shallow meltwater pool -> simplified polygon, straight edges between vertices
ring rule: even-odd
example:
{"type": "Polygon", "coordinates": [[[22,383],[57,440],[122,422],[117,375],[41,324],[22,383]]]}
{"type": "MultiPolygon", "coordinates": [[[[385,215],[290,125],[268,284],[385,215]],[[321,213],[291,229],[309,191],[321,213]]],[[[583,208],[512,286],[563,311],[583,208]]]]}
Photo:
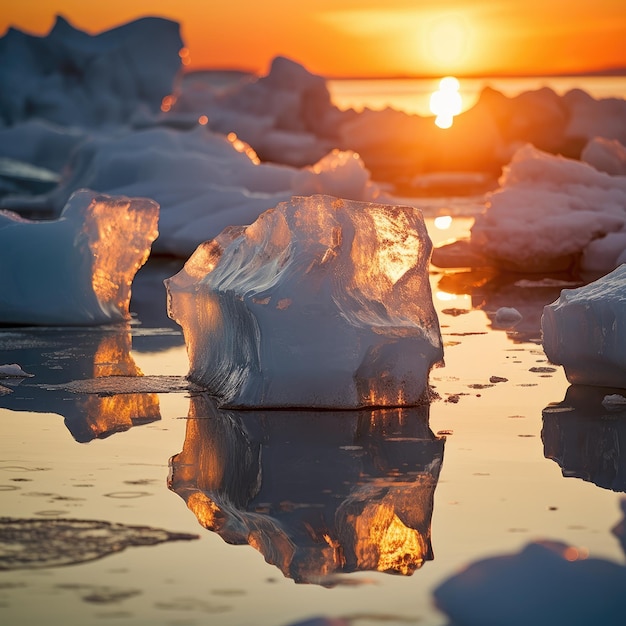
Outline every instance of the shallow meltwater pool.
{"type": "MultiPolygon", "coordinates": [[[[571,547],[569,560],[601,559],[624,565],[624,553],[614,529],[623,517],[620,506],[626,483],[624,411],[607,416],[602,407],[603,390],[570,387],[561,368],[548,363],[540,342],[541,308],[558,297],[559,285],[476,271],[431,271],[431,284],[444,342],[445,366],[431,370],[432,403],[419,408],[364,411],[222,411],[183,379],[189,366],[181,331],[166,315],[162,280],[176,272],[176,263],[157,259],[140,271],[133,289],[134,320],[130,325],[95,329],[7,328],[0,330],[0,363],[17,363],[33,377],[0,381],[5,390],[0,396],[0,622],[7,624],[249,625],[286,626],[318,617],[358,626],[380,624],[442,626],[449,620],[435,605],[434,590],[471,563],[491,557],[518,554],[532,541],[559,541],[571,547]],[[523,318],[513,326],[497,322],[495,312],[504,306],[517,309],[523,318]],[[146,380],[126,387],[127,378],[102,382],[102,378],[140,375],[146,380]]],[[[454,218],[443,231],[428,223],[435,244],[466,231],[472,220],[454,218]]]]}

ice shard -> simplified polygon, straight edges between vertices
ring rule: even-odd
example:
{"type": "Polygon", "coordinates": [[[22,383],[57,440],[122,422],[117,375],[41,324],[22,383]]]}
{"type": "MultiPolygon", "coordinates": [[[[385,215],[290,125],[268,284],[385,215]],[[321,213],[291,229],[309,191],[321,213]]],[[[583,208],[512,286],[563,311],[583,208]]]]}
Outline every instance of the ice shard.
{"type": "Polygon", "coordinates": [[[583,287],[562,290],[559,299],[544,308],[542,319],[543,348],[550,361],[563,366],[568,380],[574,384],[594,385],[608,387],[626,388],[626,265],[622,264],[609,274],[583,287]]]}
{"type": "Polygon", "coordinates": [[[369,406],[408,406],[425,402],[430,368],[442,359],[443,352],[439,324],[433,305],[427,269],[432,247],[419,209],[353,201],[318,195],[292,198],[263,213],[252,226],[227,228],[218,237],[199,246],[180,272],[166,281],[169,315],[183,327],[190,362],[189,379],[209,390],[223,407],[266,407],[355,408],[369,406]]]}
{"type": "Polygon", "coordinates": [[[96,325],[130,319],[129,306],[132,281],[137,271],[147,260],[152,242],[157,236],[158,204],[150,199],[104,196],[88,190],[79,190],[71,196],[59,219],[51,221],[34,221],[22,219],[10,212],[0,211],[0,324],[57,325],[96,325]]]}

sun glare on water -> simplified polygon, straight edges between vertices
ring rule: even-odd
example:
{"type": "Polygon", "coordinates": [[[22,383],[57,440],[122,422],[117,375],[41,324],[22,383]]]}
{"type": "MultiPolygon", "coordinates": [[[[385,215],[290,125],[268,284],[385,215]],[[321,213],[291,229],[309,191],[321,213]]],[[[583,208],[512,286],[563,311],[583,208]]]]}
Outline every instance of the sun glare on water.
{"type": "Polygon", "coordinates": [[[458,79],[451,76],[441,78],[439,85],[439,89],[432,94],[430,100],[430,108],[432,113],[436,116],[435,123],[438,127],[443,129],[452,127],[453,121],[453,117],[461,112],[462,106],[462,98],[459,92],[460,86],[458,79]]]}

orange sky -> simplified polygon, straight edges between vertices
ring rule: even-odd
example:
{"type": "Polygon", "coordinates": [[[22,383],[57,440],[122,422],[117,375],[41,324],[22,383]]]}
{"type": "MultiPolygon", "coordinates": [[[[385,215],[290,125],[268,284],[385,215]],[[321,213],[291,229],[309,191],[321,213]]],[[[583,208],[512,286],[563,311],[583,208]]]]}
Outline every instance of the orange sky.
{"type": "Polygon", "coordinates": [[[626,67],[626,6],[624,0],[432,0],[428,2],[416,0],[233,0],[221,2],[214,0],[109,0],[90,4],[82,0],[26,0],[22,2],[7,2],[0,13],[0,34],[10,25],[35,34],[47,34],[57,13],[61,13],[77,27],[95,33],[145,15],[158,15],[180,21],[184,40],[191,53],[191,67],[241,68],[265,73],[272,58],[279,54],[294,58],[313,72],[327,76],[354,76],[522,73],[564,73],[610,67],[626,67]]]}

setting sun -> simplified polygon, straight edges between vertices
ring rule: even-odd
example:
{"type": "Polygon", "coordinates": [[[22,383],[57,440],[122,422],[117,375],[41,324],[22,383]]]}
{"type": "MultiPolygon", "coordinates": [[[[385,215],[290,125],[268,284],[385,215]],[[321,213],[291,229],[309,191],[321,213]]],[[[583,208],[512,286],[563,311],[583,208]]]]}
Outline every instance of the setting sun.
{"type": "Polygon", "coordinates": [[[470,43],[471,33],[469,24],[461,15],[454,13],[439,15],[426,23],[427,35],[424,42],[426,56],[435,65],[447,69],[461,67],[467,55],[470,43]]]}

